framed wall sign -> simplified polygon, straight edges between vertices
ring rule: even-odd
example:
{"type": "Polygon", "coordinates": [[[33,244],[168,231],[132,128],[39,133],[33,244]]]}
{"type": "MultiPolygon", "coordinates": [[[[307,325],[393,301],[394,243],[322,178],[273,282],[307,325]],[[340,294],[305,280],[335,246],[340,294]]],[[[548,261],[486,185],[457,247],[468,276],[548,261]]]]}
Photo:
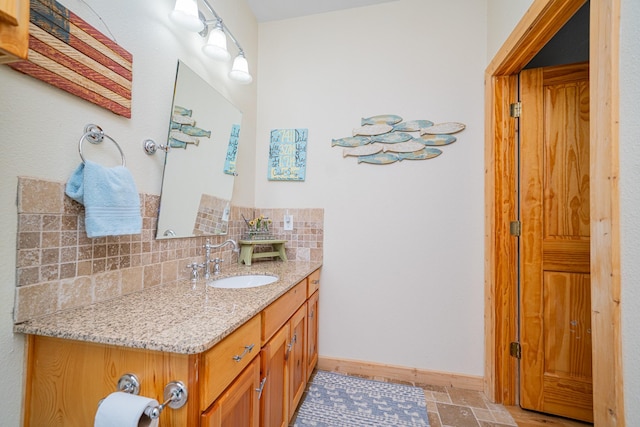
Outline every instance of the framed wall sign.
{"type": "Polygon", "coordinates": [[[308,133],[308,129],[275,129],[271,131],[270,140],[268,172],[268,180],[291,181],[304,181],[306,172],[306,157],[308,133]]]}

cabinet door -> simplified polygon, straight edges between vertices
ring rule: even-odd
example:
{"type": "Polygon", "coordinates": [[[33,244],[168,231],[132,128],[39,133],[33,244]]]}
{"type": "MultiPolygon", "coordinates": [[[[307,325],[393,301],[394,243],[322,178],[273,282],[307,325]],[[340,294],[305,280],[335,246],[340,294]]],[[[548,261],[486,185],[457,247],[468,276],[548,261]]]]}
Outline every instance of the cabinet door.
{"type": "Polygon", "coordinates": [[[307,334],[306,338],[307,342],[307,366],[306,371],[307,379],[310,377],[318,361],[318,328],[319,324],[318,315],[318,306],[319,294],[317,290],[307,301],[307,334]]]}
{"type": "Polygon", "coordinates": [[[290,333],[290,324],[287,323],[275,334],[263,348],[261,352],[261,377],[264,382],[262,386],[262,394],[260,399],[261,421],[260,425],[263,427],[287,427],[289,418],[288,413],[288,377],[286,368],[290,333]]]}
{"type": "Polygon", "coordinates": [[[201,415],[201,427],[259,427],[259,414],[258,391],[260,380],[260,357],[257,356],[210,408],[201,415]]]}
{"type": "Polygon", "coordinates": [[[290,321],[291,329],[291,338],[289,344],[290,351],[288,358],[288,365],[290,393],[289,406],[289,418],[292,417],[303,395],[306,385],[306,333],[307,305],[306,301],[292,317],[290,321]]]}

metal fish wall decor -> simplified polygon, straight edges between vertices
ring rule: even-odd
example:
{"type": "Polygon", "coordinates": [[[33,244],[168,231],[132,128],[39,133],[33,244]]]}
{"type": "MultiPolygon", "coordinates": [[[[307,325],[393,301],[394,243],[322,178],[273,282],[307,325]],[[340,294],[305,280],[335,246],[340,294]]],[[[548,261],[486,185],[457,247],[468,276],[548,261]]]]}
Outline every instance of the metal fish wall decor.
{"type": "Polygon", "coordinates": [[[450,134],[462,132],[466,127],[463,123],[455,122],[445,122],[436,124],[428,120],[416,120],[404,121],[401,116],[390,114],[384,114],[361,119],[360,127],[353,129],[351,136],[331,140],[331,146],[343,147],[343,157],[357,157],[357,163],[364,163],[382,165],[400,162],[404,160],[424,160],[438,157],[444,152],[440,149],[435,147],[450,145],[458,139],[450,134]]]}

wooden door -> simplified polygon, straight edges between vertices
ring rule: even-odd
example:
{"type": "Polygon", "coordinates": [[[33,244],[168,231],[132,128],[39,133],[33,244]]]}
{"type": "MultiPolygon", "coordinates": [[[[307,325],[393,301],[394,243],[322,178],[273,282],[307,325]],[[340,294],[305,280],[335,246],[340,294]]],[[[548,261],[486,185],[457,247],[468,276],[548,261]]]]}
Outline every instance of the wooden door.
{"type": "Polygon", "coordinates": [[[289,418],[288,403],[288,373],[286,368],[288,351],[289,338],[290,334],[289,323],[286,323],[263,347],[261,352],[262,376],[264,383],[260,400],[260,411],[261,427],[287,427],[289,418]]]}
{"type": "Polygon", "coordinates": [[[259,417],[258,390],[260,379],[260,357],[256,357],[209,409],[202,414],[201,419],[201,427],[259,427],[259,417]]]}
{"type": "Polygon", "coordinates": [[[521,260],[520,281],[520,335],[522,355],[520,366],[520,404],[524,408],[587,421],[593,421],[592,383],[590,275],[589,134],[589,76],[588,63],[528,70],[521,72],[520,167],[520,194],[522,230],[520,241],[521,260]]]}

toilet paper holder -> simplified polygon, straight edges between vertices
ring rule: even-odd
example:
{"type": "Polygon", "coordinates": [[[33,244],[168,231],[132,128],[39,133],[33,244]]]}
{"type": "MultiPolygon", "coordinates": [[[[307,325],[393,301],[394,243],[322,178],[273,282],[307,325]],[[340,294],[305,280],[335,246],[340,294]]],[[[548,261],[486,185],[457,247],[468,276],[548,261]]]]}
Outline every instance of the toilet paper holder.
{"type": "MultiPolygon", "coordinates": [[[[188,399],[188,392],[186,387],[182,381],[172,381],[165,386],[163,396],[164,402],[157,406],[151,406],[145,409],[145,414],[152,419],[157,419],[165,407],[176,409],[182,408],[188,399]]],[[[121,376],[117,384],[117,391],[138,395],[140,391],[140,382],[135,374],[128,373],[121,376]]],[[[101,404],[104,399],[99,401],[98,406],[101,404]]]]}

